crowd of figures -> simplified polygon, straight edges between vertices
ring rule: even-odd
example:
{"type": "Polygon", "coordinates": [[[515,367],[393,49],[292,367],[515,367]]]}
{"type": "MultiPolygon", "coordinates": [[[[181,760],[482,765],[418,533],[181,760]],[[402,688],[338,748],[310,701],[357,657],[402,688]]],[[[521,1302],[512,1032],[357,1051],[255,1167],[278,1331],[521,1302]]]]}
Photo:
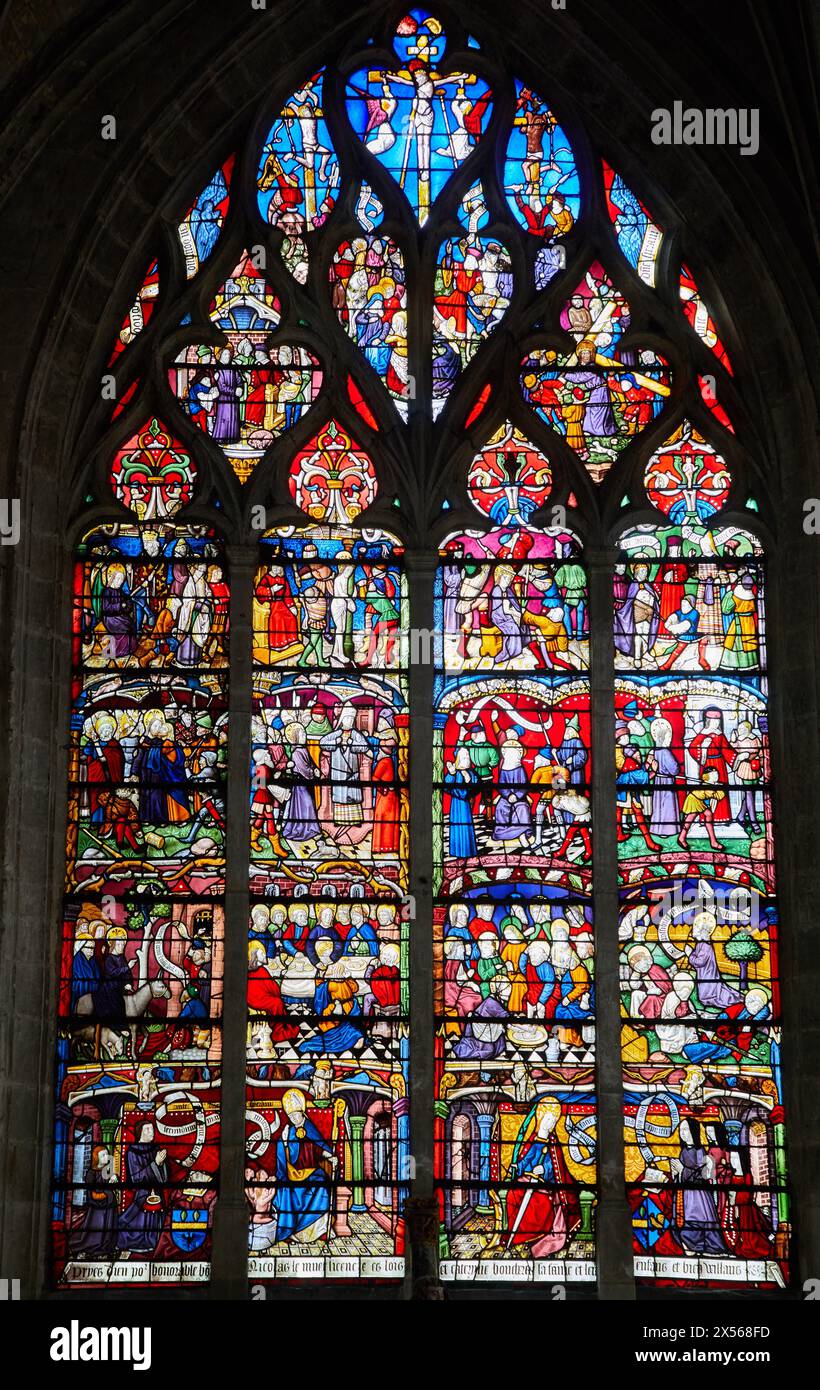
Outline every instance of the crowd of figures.
{"type": "Polygon", "coordinates": [[[104,1100],[90,1087],[85,1107],[72,1123],[72,1147],[78,1186],[63,1193],[60,1200],[70,1204],[70,1223],[61,1256],[70,1282],[100,1284],[146,1282],[158,1275],[157,1263],[169,1262],[171,1275],[178,1274],[185,1260],[191,1279],[207,1278],[212,1213],[217,1196],[214,1175],[217,1157],[213,1128],[199,1154],[201,1169],[191,1166],[184,1125],[166,1121],[165,1095],[175,1087],[177,1122],[186,1106],[188,1128],[218,1123],[214,1092],[204,1095],[202,1079],[195,1077],[200,1093],[187,1093],[178,1080],[149,1066],[132,1073],[129,1095],[118,1115],[107,1114],[104,1100]],[[105,1130],[113,1135],[107,1143],[98,1140],[105,1130]],[[193,1259],[200,1268],[199,1276],[190,1268],[193,1259]]]}
{"type": "MultiPolygon", "coordinates": [[[[581,182],[569,141],[538,92],[510,78],[503,104],[490,53],[456,24],[452,43],[436,17],[416,8],[359,54],[359,70],[313,71],[278,107],[261,146],[235,168],[255,175],[253,216],[229,157],[183,214],[171,256],[152,261],[113,354],[124,386],[131,341],[144,330],[146,351],[190,421],[191,453],[155,418],[122,445],[110,468],[111,495],[139,524],[104,523],[82,544],[76,582],[66,910],[62,959],[53,1207],[58,1275],[67,1285],[204,1281],[218,1168],[229,592],[219,544],[204,527],[166,522],[188,504],[225,506],[218,469],[243,485],[278,436],[297,426],[324,386],[316,335],[339,358],[326,384],[340,402],[279,476],[304,520],[264,534],[253,584],[245,1174],[252,1276],[401,1278],[408,1130],[408,677],[412,648],[401,542],[356,521],[377,502],[377,465],[345,430],[346,415],[378,434],[380,382],[404,422],[467,407],[466,433],[492,412],[495,431],[468,465],[466,494],[453,485],[442,508],[475,506],[493,529],[452,534],[441,546],[432,651],[435,1067],[434,1147],[443,1279],[517,1261],[514,1279],[594,1281],[597,1128],[588,595],[581,543],[564,529],[537,529],[552,489],[568,510],[670,402],[673,370],[649,341],[651,288],[628,301],[605,269],[619,249],[647,288],[672,264],[648,211],[609,166],[587,160],[594,190],[581,215],[581,182]],[[497,380],[479,379],[473,406],[464,398],[480,347],[534,291],[541,304],[518,354],[517,424],[498,424],[497,380]],[[411,297],[428,304],[429,362],[416,361],[411,297]],[[597,251],[559,292],[540,295],[569,263],[579,265],[588,224],[597,251]],[[199,273],[224,235],[219,271],[199,273]],[[165,311],[183,268],[190,287],[165,311]],[[430,252],[409,256],[418,227],[430,252]]],[[[614,587],[616,819],[623,907],[620,927],[625,1166],[640,1279],[782,1283],[788,1243],[774,903],[760,547],[746,531],[712,526],[735,474],[689,422],[679,425],[646,467],[644,496],[625,474],[626,515],[657,513],[623,534],[614,587]],[[696,906],[671,916],[652,897],[696,879],[696,906]],[[759,894],[760,916],[719,897],[741,885],[759,894]]],[[[681,323],[729,367],[716,327],[687,268],[677,266],[663,303],[682,293],[681,323]]],[[[413,534],[404,493],[385,496],[403,534],[413,534]]],[[[696,376],[676,338],[673,360],[688,393],[696,376]]],[[[699,378],[702,400],[727,431],[731,422],[699,378]]],[[[115,416],[140,389],[131,378],[115,416]]]]}
{"type": "Polygon", "coordinates": [[[156,882],[165,890],[220,891],[225,820],[223,789],[227,720],[226,666],[229,592],[215,546],[207,537],[160,524],[139,530],[128,527],[102,528],[88,539],[87,557],[78,564],[75,593],[75,659],[84,668],[76,686],[71,725],[68,845],[68,886],[95,889],[106,878],[124,891],[141,891],[156,882]]]}
{"type": "Polygon", "coordinates": [[[615,587],[615,645],[620,669],[753,672],[761,667],[762,659],[758,614],[761,586],[754,565],[745,568],[728,558],[725,563],[687,564],[681,556],[681,540],[674,535],[669,538],[669,558],[657,566],[639,562],[617,568],[615,587]]]}
{"type": "Polygon", "coordinates": [[[432,362],[432,410],[435,418],[445,405],[461,371],[469,364],[482,341],[495,330],[509,307],[513,290],[512,264],[506,247],[496,238],[479,235],[479,230],[490,218],[479,183],[465,195],[459,212],[466,229],[461,237],[449,237],[443,242],[439,252],[434,281],[432,362]]]}
{"type": "Polygon", "coordinates": [[[402,934],[398,907],[389,903],[354,902],[257,903],[252,907],[248,956],[249,1058],[260,1061],[284,1057],[361,1057],[372,1060],[379,1039],[391,1040],[396,1029],[385,1021],[400,1017],[402,934]]]}
{"type": "Polygon", "coordinates": [[[550,547],[555,560],[547,564],[539,553],[533,533],[513,529],[483,538],[473,535],[452,538],[444,548],[439,584],[444,665],[447,670],[502,668],[556,670],[584,669],[588,663],[587,642],[587,584],[585,571],[577,557],[577,548],[570,538],[556,539],[550,547]]]}
{"type": "Polygon", "coordinates": [[[642,702],[627,695],[616,717],[616,756],[618,837],[625,853],[675,851],[705,841],[714,852],[742,851],[741,831],[750,842],[763,836],[768,817],[764,805],[767,759],[765,714],[751,692],[745,699],[742,692],[705,683],[706,694],[692,699],[685,716],[680,709],[687,697],[679,694],[669,718],[658,708],[654,716],[646,706],[646,695],[668,696],[670,686],[656,686],[652,692],[641,691],[642,702]]]}
{"type": "Polygon", "coordinates": [[[757,895],[741,888],[728,891],[730,907],[715,909],[707,881],[695,881],[695,904],[668,915],[642,901],[624,911],[620,922],[622,1011],[633,1022],[633,1034],[624,1041],[625,1054],[635,1061],[667,1056],[675,1062],[688,1062],[756,1060],[765,1031],[751,1027],[771,1020],[776,1009],[776,976],[774,954],[774,909],[759,906],[757,895]]]}
{"type": "Polygon", "coordinates": [[[557,906],[543,899],[492,901],[477,900],[439,909],[436,937],[439,966],[437,977],[437,1011],[449,1059],[460,1061],[520,1060],[538,1049],[546,1061],[591,1060],[594,1031],[590,1026],[594,1017],[593,938],[589,914],[580,902],[557,906]]]}
{"type": "Polygon", "coordinates": [[[221,907],[203,902],[172,903],[141,899],[120,900],[103,893],[104,910],[95,899],[71,905],[66,919],[61,962],[61,1018],[58,1035],[58,1105],[54,1155],[55,1262],[58,1280],[79,1284],[149,1282],[165,1262],[178,1277],[184,1260],[191,1281],[207,1278],[211,1221],[216,1194],[219,1135],[218,1090],[222,985],[223,920],[221,907]]]}
{"type": "Polygon", "coordinates": [[[622,1055],[625,1099],[626,1164],[638,1275],[671,1284],[698,1278],[718,1287],[752,1279],[781,1287],[788,1279],[789,1218],[781,1095],[776,903],[770,896],[774,885],[763,586],[758,543],[750,533],[712,521],[727,498],[731,477],[724,460],[686,425],[647,464],[646,487],[651,501],[670,519],[666,528],[637,527],[621,539],[628,562],[616,568],[614,600],[617,803],[620,875],[627,888],[621,924],[622,1055]]]}
{"type": "Polygon", "coordinates": [[[336,890],[370,881],[378,868],[395,884],[403,881],[407,814],[406,715],[400,686],[381,686],[379,695],[354,682],[311,687],[298,686],[270,693],[263,677],[259,679],[255,700],[250,811],[251,824],[252,873],[259,872],[271,891],[294,891],[297,885],[312,882],[314,874],[330,872],[326,862],[321,871],[314,861],[328,861],[340,875],[336,890]]]}
{"type": "Polygon", "coordinates": [[[261,665],[286,664],[298,667],[398,669],[404,659],[399,637],[405,619],[406,599],[400,563],[391,538],[374,531],[368,539],[353,531],[348,535],[335,532],[315,539],[300,535],[285,543],[270,541],[271,556],[282,556],[280,563],[271,563],[257,574],[254,596],[254,657],[261,665]]]}
{"type": "Polygon", "coordinates": [[[462,704],[451,712],[440,736],[444,770],[442,804],[447,830],[446,852],[451,861],[468,861],[492,849],[563,857],[579,842],[582,860],[591,855],[589,781],[589,712],[583,697],[576,707],[552,709],[545,699],[532,698],[495,681],[477,707],[471,707],[468,687],[457,688],[462,704]]]}
{"type": "Polygon", "coordinates": [[[396,902],[359,899],[354,894],[348,899],[255,901],[250,912],[247,989],[247,1160],[245,1173],[252,1272],[276,1276],[276,1264],[253,1264],[257,1257],[307,1258],[326,1261],[329,1274],[338,1258],[349,1262],[337,1272],[401,1274],[407,1129],[406,930],[404,908],[396,902]]]}
{"type": "MultiPolygon", "coordinates": [[[[343,327],[361,351],[364,359],[380,377],[404,416],[409,398],[406,274],[402,252],[390,237],[369,233],[342,243],[335,255],[330,271],[332,305],[343,327]]],[[[373,216],[381,219],[383,209],[367,185],[363,185],[357,209],[357,216],[373,227],[373,216]]]]}
{"type": "Polygon", "coordinates": [[[172,909],[171,904],[135,899],[105,913],[93,902],[86,900],[73,909],[65,924],[62,965],[61,1013],[72,1060],[181,1060],[204,1061],[215,1056],[219,1038],[211,1029],[221,1010],[222,908],[191,903],[172,909]]]}
{"type": "Polygon", "coordinates": [[[174,666],[189,668],[225,665],[229,594],[220,563],[196,561],[184,539],[178,541],[165,532],[148,528],[141,533],[134,557],[111,558],[89,563],[80,579],[77,616],[84,664],[91,668],[174,666]]]}
{"type": "Polygon", "coordinates": [[[243,442],[260,455],[276,436],[296,423],[317,392],[317,364],[305,350],[297,346],[269,347],[266,341],[255,341],[246,333],[220,349],[199,344],[187,349],[178,366],[171,373],[173,387],[197,427],[223,447],[243,442]]]}
{"type": "Polygon", "coordinates": [[[657,1253],[678,1253],[769,1261],[775,1253],[775,1225],[762,1199],[751,1190],[761,1179],[761,1167],[755,1165],[747,1127],[733,1126],[730,1132],[720,1119],[704,1125],[694,1118],[685,1118],[679,1125],[679,1154],[671,1163],[671,1174],[677,1189],[671,1196],[669,1234],[659,1251],[660,1236],[653,1246],[657,1253]]]}
{"type": "Polygon", "coordinates": [[[281,320],[281,303],[250,255],[245,251],[229,277],[217,290],[211,303],[207,324],[202,324],[202,337],[212,339],[214,327],[220,331],[220,344],[195,339],[184,346],[168,371],[169,386],[194,424],[222,449],[241,482],[245,482],[267,447],[282,433],[295,425],[317,396],[323,377],[318,360],[301,345],[274,341],[273,335],[281,320]]]}
{"type": "Polygon", "coordinates": [[[625,347],[620,342],[632,325],[631,307],[597,260],[565,301],[559,316],[559,325],[575,343],[571,351],[554,346],[535,348],[521,363],[520,380],[523,397],[553,429],[560,433],[586,466],[594,481],[600,482],[620,451],[655,420],[670,393],[671,375],[665,359],[652,349],[633,343],[625,347]]]}
{"type": "Polygon", "coordinates": [[[227,716],[224,697],[217,679],[206,675],[201,679],[161,683],[117,677],[95,678],[85,690],[94,711],[84,716],[78,707],[72,751],[75,778],[70,796],[68,840],[70,881],[97,887],[99,874],[138,885],[157,872],[171,886],[178,885],[194,866],[201,875],[200,890],[215,887],[221,870],[225,823],[223,784],[227,716]]]}

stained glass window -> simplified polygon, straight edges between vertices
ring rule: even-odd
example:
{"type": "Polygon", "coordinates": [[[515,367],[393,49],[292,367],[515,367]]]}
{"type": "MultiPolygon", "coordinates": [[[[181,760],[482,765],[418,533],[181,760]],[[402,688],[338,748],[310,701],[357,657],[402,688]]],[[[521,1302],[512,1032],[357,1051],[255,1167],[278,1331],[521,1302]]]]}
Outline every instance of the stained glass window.
{"type": "Polygon", "coordinates": [[[319,525],[282,528],[265,536],[254,586],[250,910],[248,958],[248,1187],[251,1277],[398,1278],[403,1272],[403,1210],[408,1153],[407,1051],[408,729],[406,658],[407,601],[400,542],[390,534],[354,524],[376,490],[372,463],[334,419],[290,466],[291,492],[319,525]]]}
{"type": "Polygon", "coordinates": [[[686,317],[694,331],[731,375],[732,369],[728,353],[720,337],[713,317],[697,286],[693,275],[686,265],[681,265],[679,294],[686,317]]]}
{"type": "Polygon", "coordinates": [[[615,577],[616,719],[625,1162],[639,1280],[672,1287],[786,1286],[790,1238],[780,1066],[780,997],[770,774],[763,559],[753,532],[720,520],[731,486],[730,466],[686,423],[651,457],[645,472],[645,496],[664,515],[664,524],[628,528],[620,538],[623,558],[615,577]]]}
{"type": "Polygon", "coordinates": [[[120,354],[141,332],[151,319],[159,293],[159,262],[155,258],[147,268],[137,295],[123,321],[118,335],[111,352],[109,365],[113,365],[120,354]]]}
{"type": "Polygon", "coordinates": [[[435,690],[434,803],[437,1121],[434,1159],[442,1219],[442,1278],[594,1279],[595,1130],[593,929],[591,904],[590,711],[587,636],[587,582],[577,538],[566,532],[530,529],[525,520],[549,493],[550,464],[508,423],[473,460],[469,473],[471,495],[479,511],[504,525],[450,535],[442,544],[437,583],[437,627],[441,632],[435,690]]]}
{"type": "Polygon", "coordinates": [[[439,18],[415,8],[400,21],[393,42],[393,52],[382,66],[374,64],[353,73],[347,83],[347,109],[352,126],[370,155],[377,159],[403,193],[421,225],[427,221],[435,201],[481,139],[492,113],[492,94],[487,83],[475,73],[448,69],[442,62],[448,40],[439,18]]]}
{"type": "Polygon", "coordinates": [[[646,284],[652,287],[656,286],[657,264],[663,240],[663,231],[652,219],[644,205],[629,188],[617,172],[604,162],[603,166],[604,182],[607,210],[618,240],[619,247],[628,262],[646,284]]]}
{"type": "Polygon", "coordinates": [[[248,252],[244,252],[229,277],[219,288],[208,310],[211,324],[221,331],[225,346],[193,341],[181,350],[169,372],[170,387],[192,420],[222,450],[241,483],[246,481],[267,448],[278,435],[292,427],[313,402],[323,379],[318,360],[302,345],[271,343],[281,319],[281,304],[248,252]]]}
{"type": "Polygon", "coordinates": [[[584,463],[594,482],[600,483],[622,450],[641,432],[654,422],[671,390],[671,374],[666,360],[652,348],[640,346],[630,305],[599,262],[594,262],[563,304],[557,325],[574,347],[562,350],[556,337],[554,346],[534,349],[521,364],[521,385],[524,396],[545,422],[565,437],[568,445],[584,463]],[[631,346],[620,344],[627,332],[631,346]]]}
{"type": "Polygon", "coordinates": [[[603,1274],[595,1218],[619,1202],[641,1288],[780,1288],[789,1285],[791,1230],[784,1127],[765,610],[764,497],[744,446],[726,315],[673,204],[645,176],[590,145],[545,72],[509,71],[489,38],[415,7],[265,91],[242,142],[172,190],[114,307],[115,333],[100,355],[117,383],[88,472],[74,583],[66,886],[61,940],[53,1201],[53,1270],[58,1287],[201,1284],[242,1245],[253,1284],[399,1285],[413,1241],[411,1194],[432,1212],[440,1278],[450,1284],[556,1285],[583,1296],[603,1274]],[[613,1058],[622,1093],[598,1086],[601,1059],[613,1058]],[[605,1127],[609,1152],[624,1152],[623,1183],[603,1161],[605,1127]],[[231,1197],[212,1216],[227,1164],[231,1197]],[[611,715],[616,738],[595,738],[611,715]]]}
{"type": "Polygon", "coordinates": [[[229,202],[229,192],[235,160],[232,154],[206,183],[178,226],[177,235],[185,260],[186,279],[192,279],[214,250],[219,239],[228,210],[229,202]]]}
{"type": "Polygon", "coordinates": [[[61,948],[53,1209],[55,1283],[62,1287],[185,1284],[208,1279],[212,1214],[217,1192],[219,1157],[225,814],[224,787],[228,708],[228,593],[223,545],[213,528],[187,523],[181,514],[196,476],[191,456],[155,417],[116,453],[108,481],[130,519],[100,522],[82,538],[75,566],[65,914],[61,948]]]}
{"type": "Polygon", "coordinates": [[[332,303],[342,325],[360,350],[364,359],[380,377],[405,419],[409,400],[406,273],[402,251],[394,240],[379,231],[385,210],[368,185],[364,184],[358,197],[356,210],[362,233],[342,242],[334,256],[330,271],[332,303]]]}

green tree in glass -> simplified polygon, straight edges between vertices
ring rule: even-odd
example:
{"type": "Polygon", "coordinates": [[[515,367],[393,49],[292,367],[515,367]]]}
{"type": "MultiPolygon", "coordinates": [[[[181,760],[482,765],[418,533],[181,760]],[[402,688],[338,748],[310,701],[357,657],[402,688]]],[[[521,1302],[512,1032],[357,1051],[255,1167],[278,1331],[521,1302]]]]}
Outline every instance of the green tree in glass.
{"type": "Polygon", "coordinates": [[[732,937],[725,945],[725,953],[728,959],[738,963],[740,975],[740,984],[744,992],[748,987],[749,964],[758,962],[764,954],[762,946],[748,933],[742,930],[732,937]]]}

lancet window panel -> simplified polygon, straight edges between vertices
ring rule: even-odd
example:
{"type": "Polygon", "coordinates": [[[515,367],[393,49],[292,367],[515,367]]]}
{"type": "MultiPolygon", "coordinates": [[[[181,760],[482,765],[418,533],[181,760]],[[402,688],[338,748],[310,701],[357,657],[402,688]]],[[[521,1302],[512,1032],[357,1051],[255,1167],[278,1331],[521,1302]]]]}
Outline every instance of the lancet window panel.
{"type": "Polygon", "coordinates": [[[636,1276],[663,1287],[735,1288],[746,1283],[776,1289],[788,1286],[791,1235],[782,1093],[778,935],[766,662],[763,552],[754,532],[719,518],[731,485],[731,469],[698,432],[686,423],[646,465],[645,492],[670,524],[638,525],[620,537],[625,560],[615,574],[616,717],[619,865],[621,888],[620,952],[626,1177],[633,1224],[636,1276]]]}
{"type": "Polygon", "coordinates": [[[212,528],[176,517],[189,500],[197,469],[184,449],[154,417],[116,453],[108,475],[113,499],[124,503],[134,520],[99,522],[81,541],[75,562],[65,906],[60,961],[52,1211],[52,1270],[57,1288],[200,1284],[208,1280],[213,1210],[218,1195],[226,809],[224,785],[229,702],[228,583],[223,541],[212,528]]]}

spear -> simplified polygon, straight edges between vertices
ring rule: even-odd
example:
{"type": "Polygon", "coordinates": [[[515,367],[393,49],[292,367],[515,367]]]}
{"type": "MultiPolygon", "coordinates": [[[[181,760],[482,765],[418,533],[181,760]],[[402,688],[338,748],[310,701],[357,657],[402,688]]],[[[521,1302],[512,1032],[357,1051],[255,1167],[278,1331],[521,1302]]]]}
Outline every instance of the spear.
{"type": "Polygon", "coordinates": [[[336,1152],[336,1146],[338,1141],[339,1121],[345,1109],[345,1101],[339,1096],[334,1102],[333,1120],[331,1134],[332,1161],[331,1166],[331,1189],[327,1228],[324,1239],[329,1242],[332,1228],[336,1218],[337,1192],[337,1185],[335,1178],[338,1160],[336,1152]]]}
{"type": "Polygon", "coordinates": [[[535,1184],[533,1183],[529,1185],[518,1210],[506,1244],[506,1250],[509,1250],[517,1232],[521,1226],[524,1216],[532,1197],[535,1184]]]}

